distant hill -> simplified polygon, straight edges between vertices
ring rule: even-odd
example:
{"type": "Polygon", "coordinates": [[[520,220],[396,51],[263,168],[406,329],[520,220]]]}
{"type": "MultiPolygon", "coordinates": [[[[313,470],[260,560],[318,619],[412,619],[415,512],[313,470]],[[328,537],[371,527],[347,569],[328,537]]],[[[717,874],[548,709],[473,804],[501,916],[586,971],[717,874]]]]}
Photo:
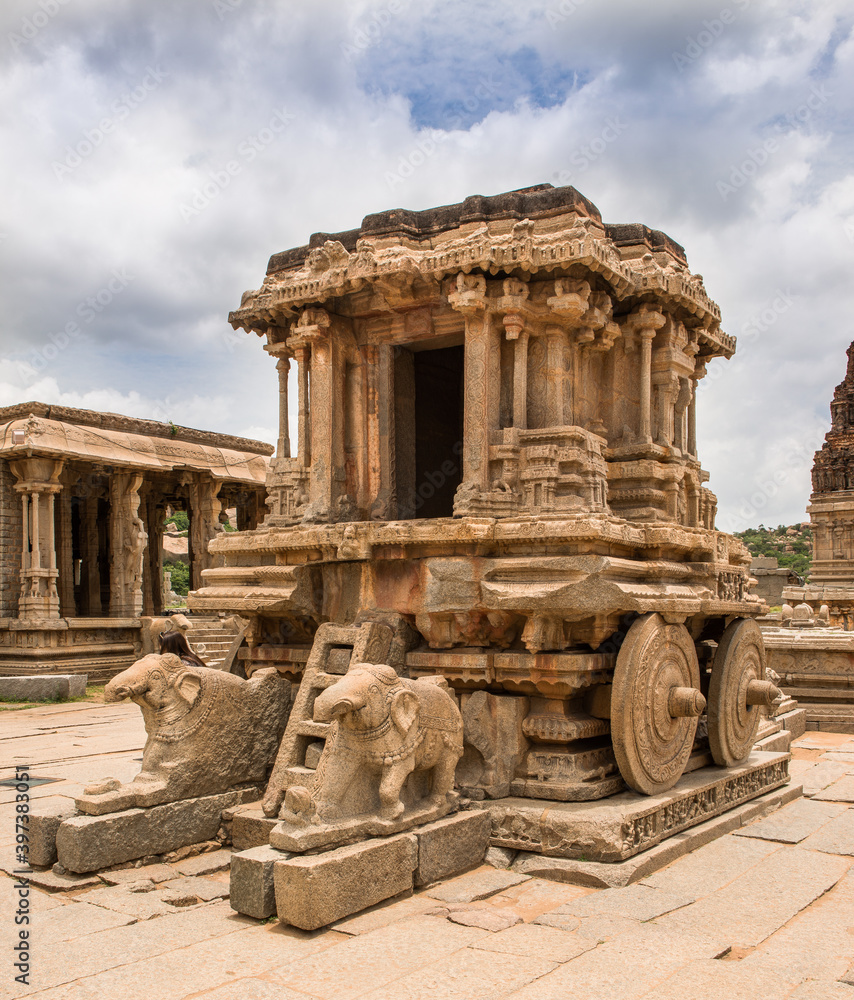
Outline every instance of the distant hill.
{"type": "Polygon", "coordinates": [[[736,537],[740,538],[753,556],[766,556],[777,557],[780,567],[790,567],[795,573],[806,581],[809,577],[812,554],[812,536],[809,521],[790,526],[780,525],[775,528],[767,528],[763,525],[735,533],[736,537]]]}

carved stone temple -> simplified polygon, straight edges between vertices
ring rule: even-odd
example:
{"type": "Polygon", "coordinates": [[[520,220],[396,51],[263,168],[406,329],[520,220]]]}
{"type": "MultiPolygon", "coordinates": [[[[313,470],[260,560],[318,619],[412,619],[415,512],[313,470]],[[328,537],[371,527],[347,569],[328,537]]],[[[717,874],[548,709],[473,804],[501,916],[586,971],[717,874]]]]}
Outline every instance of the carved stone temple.
{"type": "Polygon", "coordinates": [[[210,545],[220,564],[206,569],[189,603],[193,610],[237,612],[250,621],[240,656],[246,674],[271,665],[300,686],[264,803],[271,823],[328,800],[327,768],[338,735],[321,694],[351,667],[381,664],[412,680],[432,676],[446,681],[461,707],[465,746],[456,771],[458,788],[492,812],[491,843],[544,854],[614,860],[787,782],[787,754],[752,753],[761,709],[779,695],[764,677],[764,648],[755,618],[765,606],[748,592],[750,556],[739,540],[715,529],[716,500],[697,456],[695,391],[710,358],[732,356],[736,341],[721,330],[719,311],[677,242],[641,224],[605,224],[595,206],[572,188],[540,186],[418,212],[397,210],[367,216],[357,230],[312,236],[310,243],[272,256],[261,289],[247,292],[229,322],[261,337],[279,372],[280,441],[267,478],[268,516],[255,529],[217,537],[210,545]],[[658,803],[598,843],[572,833],[601,797],[625,798],[626,785],[658,803]],[[287,395],[291,366],[296,368],[298,422],[292,454],[287,395]],[[541,800],[553,800],[546,825],[541,800]]]}
{"type": "Polygon", "coordinates": [[[0,408],[0,669],[1,673],[88,672],[91,677],[107,677],[134,662],[142,647],[140,617],[163,614],[162,537],[166,506],[188,510],[191,583],[198,587],[203,569],[213,564],[207,545],[220,529],[219,515],[226,507],[237,507],[238,527],[255,528],[263,507],[263,486],[270,447],[260,442],[150,421],[33,402],[0,408]]]}
{"type": "Polygon", "coordinates": [[[784,600],[791,604],[806,603],[816,613],[824,603],[828,605],[831,624],[854,628],[854,343],[847,349],[848,363],[844,380],[836,387],[831,405],[831,428],[821,449],[816,453],[812,473],[812,493],[807,511],[810,516],[813,539],[813,556],[808,587],[788,587],[783,593],[784,600]]]}

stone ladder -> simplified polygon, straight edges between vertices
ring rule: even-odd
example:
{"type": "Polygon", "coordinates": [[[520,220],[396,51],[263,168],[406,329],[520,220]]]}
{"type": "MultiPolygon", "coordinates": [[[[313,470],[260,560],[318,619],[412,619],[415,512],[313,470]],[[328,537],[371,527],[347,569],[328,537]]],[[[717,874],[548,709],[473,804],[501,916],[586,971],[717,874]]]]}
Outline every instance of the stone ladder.
{"type": "Polygon", "coordinates": [[[193,614],[187,616],[191,623],[191,628],[185,633],[186,637],[192,648],[209,667],[218,669],[222,666],[236,635],[235,631],[224,626],[223,621],[216,615],[199,615],[193,614]]]}
{"type": "Polygon", "coordinates": [[[381,623],[366,622],[358,626],[342,626],[326,622],[318,628],[268,785],[265,801],[265,811],[277,812],[285,791],[291,784],[308,784],[314,776],[314,769],[306,760],[306,753],[312,742],[325,741],[330,725],[313,721],[314,701],[321,692],[339,680],[347,671],[351,662],[381,662],[387,658],[392,636],[391,628],[381,623]]]}

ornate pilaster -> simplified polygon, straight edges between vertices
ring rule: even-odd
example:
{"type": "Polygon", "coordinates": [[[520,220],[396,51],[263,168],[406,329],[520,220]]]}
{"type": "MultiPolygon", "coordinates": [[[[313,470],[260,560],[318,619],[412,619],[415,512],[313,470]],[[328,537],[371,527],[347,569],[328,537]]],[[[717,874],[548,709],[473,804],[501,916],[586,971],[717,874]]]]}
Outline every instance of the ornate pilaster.
{"type": "Polygon", "coordinates": [[[279,430],[276,455],[280,458],[290,458],[289,418],[288,407],[288,379],[290,368],[290,362],[287,356],[280,356],[276,364],[279,380],[279,430]]]}
{"type": "Polygon", "coordinates": [[[203,473],[194,473],[188,484],[188,489],[190,512],[189,547],[190,569],[190,589],[195,590],[202,586],[202,571],[214,565],[214,559],[209,550],[209,543],[217,536],[219,529],[219,516],[223,506],[218,496],[223,483],[203,473]]]}
{"type": "Polygon", "coordinates": [[[458,498],[465,494],[480,493],[488,490],[489,432],[493,423],[493,416],[490,412],[489,376],[493,367],[495,338],[487,303],[485,278],[481,275],[459,273],[456,280],[456,288],[448,297],[451,307],[465,316],[463,479],[457,493],[458,498]]]}
{"type": "Polygon", "coordinates": [[[20,618],[36,620],[60,618],[60,604],[57,582],[58,576],[54,520],[55,496],[63,489],[59,480],[63,462],[49,459],[28,458],[11,462],[10,466],[16,478],[15,490],[21,495],[22,521],[21,587],[18,614],[20,618]]]}
{"type": "Polygon", "coordinates": [[[643,304],[628,317],[627,327],[636,334],[640,342],[639,418],[638,433],[638,441],[643,445],[652,445],[652,422],[651,418],[652,390],[652,344],[657,332],[666,322],[665,316],[649,304],[643,304]]]}
{"type": "Polygon", "coordinates": [[[142,474],[135,472],[114,472],[110,477],[109,487],[110,501],[110,617],[137,617],[142,614],[143,600],[143,581],[144,559],[148,538],[143,521],[139,515],[140,497],[138,492],[143,480],[142,474]]]}

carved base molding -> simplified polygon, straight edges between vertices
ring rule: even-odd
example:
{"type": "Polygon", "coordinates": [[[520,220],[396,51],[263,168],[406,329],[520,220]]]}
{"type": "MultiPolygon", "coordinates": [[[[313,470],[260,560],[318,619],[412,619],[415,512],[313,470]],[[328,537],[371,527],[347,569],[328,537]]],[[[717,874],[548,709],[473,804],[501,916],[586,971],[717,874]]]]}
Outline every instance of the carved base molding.
{"type": "Polygon", "coordinates": [[[139,619],[78,618],[74,619],[53,619],[37,622],[9,619],[0,622],[0,675],[11,676],[20,675],[86,673],[90,683],[106,681],[125,669],[139,657],[141,648],[141,632],[139,619]]]}
{"type": "Polygon", "coordinates": [[[492,819],[491,845],[551,856],[591,861],[614,862],[625,860],[671,837],[787,783],[789,754],[754,751],[744,765],[728,769],[704,768],[683,776],[674,788],[658,795],[648,796],[626,791],[603,802],[542,804],[530,799],[512,798],[487,803],[492,819]]]}

